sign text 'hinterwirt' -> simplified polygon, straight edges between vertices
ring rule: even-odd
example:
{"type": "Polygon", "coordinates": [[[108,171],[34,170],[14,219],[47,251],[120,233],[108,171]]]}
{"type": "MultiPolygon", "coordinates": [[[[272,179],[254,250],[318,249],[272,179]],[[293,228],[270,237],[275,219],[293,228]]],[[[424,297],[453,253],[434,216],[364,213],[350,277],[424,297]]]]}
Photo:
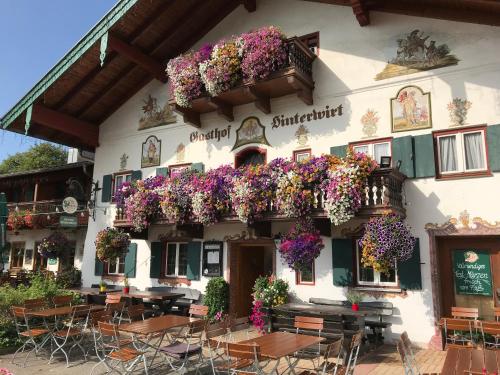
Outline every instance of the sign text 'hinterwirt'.
{"type": "Polygon", "coordinates": [[[343,112],[343,107],[341,103],[340,105],[334,108],[331,108],[327,105],[324,110],[317,111],[313,108],[312,112],[306,113],[301,114],[297,113],[294,116],[286,117],[282,115],[275,116],[272,121],[272,128],[274,129],[291,125],[297,125],[312,121],[321,120],[326,118],[330,118],[338,116],[342,116],[343,112]]]}

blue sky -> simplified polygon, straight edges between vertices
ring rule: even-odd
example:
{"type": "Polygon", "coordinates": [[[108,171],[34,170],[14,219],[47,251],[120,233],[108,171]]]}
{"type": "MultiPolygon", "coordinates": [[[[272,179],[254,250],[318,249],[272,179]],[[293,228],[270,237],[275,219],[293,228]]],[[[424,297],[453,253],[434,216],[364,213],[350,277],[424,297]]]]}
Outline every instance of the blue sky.
{"type": "MultiPolygon", "coordinates": [[[[117,0],[0,0],[0,116],[4,115],[48,70],[52,68],[77,41],[110,10],[117,0]]],[[[4,159],[10,154],[25,150],[35,143],[40,141],[30,137],[25,137],[8,131],[0,131],[0,161],[4,159]]]]}

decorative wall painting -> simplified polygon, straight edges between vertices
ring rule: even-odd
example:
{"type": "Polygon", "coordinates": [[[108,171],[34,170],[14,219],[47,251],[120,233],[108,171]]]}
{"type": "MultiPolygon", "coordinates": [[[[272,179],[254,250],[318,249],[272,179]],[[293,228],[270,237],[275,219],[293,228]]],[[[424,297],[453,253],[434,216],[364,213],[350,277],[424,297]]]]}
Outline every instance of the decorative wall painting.
{"type": "Polygon", "coordinates": [[[406,86],[399,90],[395,98],[391,98],[391,120],[392,132],[410,131],[412,130],[432,128],[430,93],[424,93],[418,86],[406,86]]]}
{"type": "Polygon", "coordinates": [[[428,40],[430,36],[424,36],[424,33],[417,29],[397,40],[397,49],[396,56],[389,61],[383,71],[376,75],[375,80],[381,80],[403,75],[411,74],[419,72],[458,64],[459,60],[456,56],[450,54],[450,49],[447,44],[439,44],[434,40],[428,40]]]}
{"type": "Polygon", "coordinates": [[[144,168],[158,166],[160,165],[161,147],[161,141],[155,136],[149,136],[142,145],[141,168],[144,168]]]}
{"type": "Polygon", "coordinates": [[[295,135],[297,139],[298,144],[302,147],[307,145],[308,141],[308,137],[309,131],[306,127],[305,125],[301,124],[295,133],[295,135]]]}
{"type": "Polygon", "coordinates": [[[120,158],[120,171],[122,171],[126,170],[127,166],[127,163],[129,156],[125,153],[124,152],[120,158]]]}
{"type": "Polygon", "coordinates": [[[261,144],[270,145],[266,137],[265,132],[265,128],[257,117],[252,116],[243,120],[241,126],[237,129],[236,134],[236,141],[232,149],[233,150],[241,146],[249,144],[261,144]]]}
{"type": "Polygon", "coordinates": [[[159,126],[177,122],[176,116],[173,113],[167,101],[163,107],[160,107],[156,98],[149,95],[143,102],[144,104],[141,108],[143,113],[139,121],[139,130],[141,130],[159,126]]]}
{"type": "Polygon", "coordinates": [[[376,111],[372,109],[368,109],[366,113],[361,117],[361,122],[363,126],[362,129],[364,136],[363,138],[372,138],[376,136],[376,133],[379,119],[377,111],[376,111]]]}
{"type": "Polygon", "coordinates": [[[458,98],[454,98],[447,106],[449,112],[451,124],[450,127],[462,126],[466,124],[466,120],[468,112],[472,105],[472,103],[465,99],[458,98]]]}
{"type": "Polygon", "coordinates": [[[181,143],[177,146],[176,151],[176,158],[177,162],[183,162],[185,159],[185,150],[186,148],[184,144],[182,143],[181,143]]]}

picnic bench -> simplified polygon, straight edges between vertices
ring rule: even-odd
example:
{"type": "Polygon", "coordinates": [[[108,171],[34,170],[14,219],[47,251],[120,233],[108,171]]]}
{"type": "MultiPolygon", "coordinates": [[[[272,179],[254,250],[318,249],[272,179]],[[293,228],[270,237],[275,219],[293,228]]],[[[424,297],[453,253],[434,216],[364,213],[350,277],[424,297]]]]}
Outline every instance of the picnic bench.
{"type": "MultiPolygon", "coordinates": [[[[176,294],[183,294],[184,296],[176,299],[171,306],[170,314],[174,314],[187,316],[189,308],[191,304],[197,304],[201,303],[202,296],[201,292],[195,289],[188,288],[184,287],[150,287],[145,289],[148,291],[155,291],[166,292],[176,294]]],[[[145,301],[145,305],[154,305],[154,301],[150,302],[145,301]]]]}

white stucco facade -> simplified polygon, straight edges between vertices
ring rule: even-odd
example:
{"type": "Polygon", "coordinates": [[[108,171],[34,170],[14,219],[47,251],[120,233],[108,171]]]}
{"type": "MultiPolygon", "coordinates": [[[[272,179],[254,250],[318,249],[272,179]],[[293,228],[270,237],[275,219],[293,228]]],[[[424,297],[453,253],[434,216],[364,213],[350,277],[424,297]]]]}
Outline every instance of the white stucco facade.
{"type": "MultiPolygon", "coordinates": [[[[450,120],[447,106],[456,96],[472,102],[467,118],[467,125],[500,124],[500,55],[497,48],[500,38],[500,28],[447,21],[371,12],[371,26],[361,28],[352,14],[352,8],[298,1],[269,0],[258,2],[257,12],[248,13],[240,6],[200,41],[199,45],[265,25],[278,25],[287,36],[302,35],[320,31],[319,55],[313,65],[314,91],[314,104],[308,107],[294,95],[271,100],[272,112],[266,116],[251,104],[234,107],[234,121],[229,123],[214,112],[202,116],[202,128],[198,129],[183,123],[182,116],[177,115],[177,123],[139,131],[138,127],[143,101],[149,94],[155,97],[162,106],[168,98],[167,86],[155,80],[144,87],[100,126],[99,145],[95,154],[94,180],[102,181],[102,176],[120,171],[120,156],[128,154],[127,169],[141,170],[141,145],[150,134],[161,139],[161,166],[179,164],[176,158],[176,148],[181,142],[186,146],[184,163],[204,163],[206,169],[233,163],[236,150],[231,151],[235,141],[235,131],[247,116],[257,116],[265,127],[270,146],[258,145],[267,150],[267,161],[280,157],[291,157],[294,150],[300,149],[295,134],[298,124],[272,129],[273,116],[290,116],[342,105],[343,115],[305,123],[310,133],[308,144],[314,156],[329,153],[331,147],[363,140],[361,118],[369,108],[377,111],[380,118],[375,138],[428,134],[432,131],[450,128],[450,120]],[[460,61],[457,65],[376,81],[375,77],[396,54],[396,40],[418,28],[440,43],[446,43],[460,61]],[[401,133],[391,133],[390,101],[403,86],[414,85],[431,94],[433,128],[401,133]],[[230,137],[219,140],[190,142],[190,134],[195,131],[205,133],[215,129],[226,129],[231,124],[230,137]]],[[[500,220],[500,201],[495,198],[500,180],[500,176],[494,172],[491,176],[439,181],[435,177],[406,180],[404,188],[407,220],[420,244],[422,290],[391,294],[381,299],[393,302],[395,309],[391,331],[396,334],[406,330],[415,342],[428,342],[435,332],[433,309],[428,236],[424,228],[427,223],[442,223],[466,210],[472,215],[491,222],[500,220]]],[[[345,289],[333,285],[331,240],[324,237],[325,247],[315,264],[315,286],[296,285],[294,272],[284,265],[277,254],[277,276],[289,281],[292,295],[306,302],[311,296],[343,300],[345,289]]],[[[83,281],[85,286],[97,283],[101,278],[94,275],[95,239],[98,231],[113,224],[116,209],[112,204],[102,203],[99,196],[96,221],[89,220],[82,261],[83,281]]],[[[142,288],[158,285],[158,280],[149,278],[150,240],[156,240],[167,227],[154,225],[150,228],[148,240],[134,240],[138,245],[135,278],[130,280],[132,285],[142,288]]],[[[240,233],[246,227],[242,224],[217,224],[204,229],[204,240],[221,240],[226,236],[240,233]]],[[[191,287],[203,292],[208,279],[202,276],[200,281],[193,281],[191,287]]],[[[142,169],[143,178],[156,175],[154,167],[142,169]]],[[[227,267],[227,246],[225,242],[224,263],[227,267]]],[[[340,228],[334,228],[334,236],[340,235],[340,228]]],[[[346,227],[353,226],[357,223],[348,223],[346,227]]],[[[273,232],[278,228],[273,223],[273,232]]]]}

